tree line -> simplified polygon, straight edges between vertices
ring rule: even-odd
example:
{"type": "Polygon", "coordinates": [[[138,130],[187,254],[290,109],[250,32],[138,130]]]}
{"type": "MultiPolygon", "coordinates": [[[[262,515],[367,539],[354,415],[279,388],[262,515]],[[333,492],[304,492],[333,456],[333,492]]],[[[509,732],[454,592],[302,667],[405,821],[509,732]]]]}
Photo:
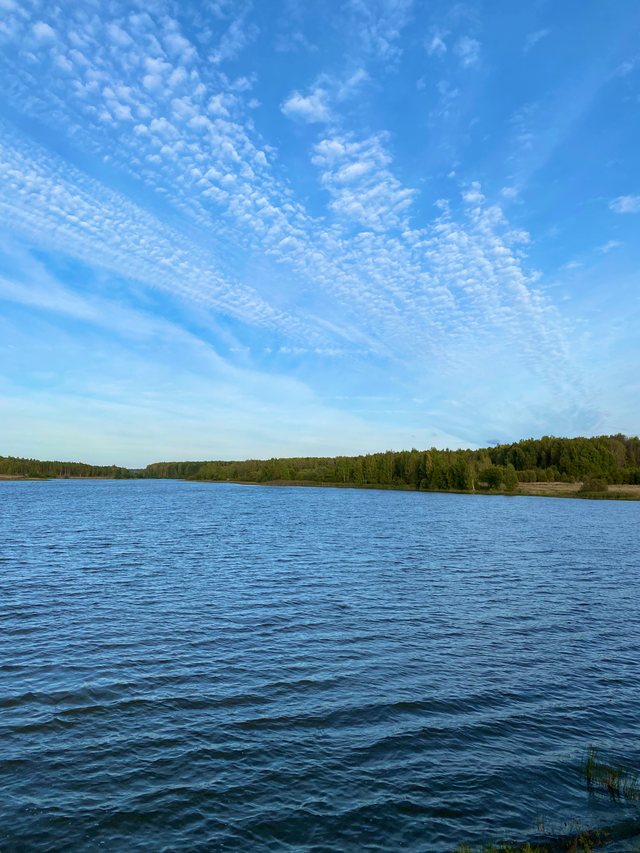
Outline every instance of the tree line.
{"type": "Polygon", "coordinates": [[[601,480],[608,484],[640,484],[640,438],[617,435],[588,438],[564,438],[546,437],[476,450],[416,450],[332,457],[277,458],[261,460],[156,463],[139,472],[140,477],[168,477],[221,482],[227,481],[260,483],[283,481],[369,486],[408,487],[431,490],[471,490],[475,488],[512,489],[520,482],[574,482],[586,480],[601,480]]]}
{"type": "Polygon", "coordinates": [[[128,469],[115,466],[97,466],[67,462],[42,462],[37,460],[0,457],[0,475],[36,477],[95,477],[151,479],[162,478],[225,482],[269,483],[274,482],[301,482],[333,485],[468,491],[481,488],[513,490],[518,483],[599,481],[605,484],[640,484],[640,438],[619,434],[589,438],[558,438],[549,436],[474,450],[441,449],[392,451],[354,456],[273,458],[268,460],[159,462],[142,469],[128,469]]]}
{"type": "Polygon", "coordinates": [[[71,462],[47,461],[14,457],[0,457],[0,476],[30,477],[35,478],[65,478],[69,477],[104,478],[130,478],[134,476],[128,469],[116,466],[96,466],[83,463],[71,462]]]}

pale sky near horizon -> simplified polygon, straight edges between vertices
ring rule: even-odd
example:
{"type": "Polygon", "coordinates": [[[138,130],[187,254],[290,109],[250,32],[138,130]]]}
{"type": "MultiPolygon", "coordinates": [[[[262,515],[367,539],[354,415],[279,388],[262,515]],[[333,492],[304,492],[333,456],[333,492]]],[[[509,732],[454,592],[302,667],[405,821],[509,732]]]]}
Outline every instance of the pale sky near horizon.
{"type": "Polygon", "coordinates": [[[455,3],[403,0],[131,2],[0,0],[0,454],[138,466],[161,460],[344,454],[406,448],[475,446],[530,437],[640,431],[640,4],[627,0],[611,4],[540,0],[455,3]]]}

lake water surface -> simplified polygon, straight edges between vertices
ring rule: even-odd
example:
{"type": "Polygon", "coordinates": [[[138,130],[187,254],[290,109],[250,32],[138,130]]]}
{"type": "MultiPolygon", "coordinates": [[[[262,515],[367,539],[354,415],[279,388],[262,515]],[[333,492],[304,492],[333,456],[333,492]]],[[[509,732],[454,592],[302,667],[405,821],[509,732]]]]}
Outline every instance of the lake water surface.
{"type": "Polygon", "coordinates": [[[576,769],[588,745],[597,743],[637,768],[640,764],[640,503],[471,496],[404,492],[219,485],[163,481],[69,481],[0,483],[0,851],[17,851],[145,851],[442,851],[499,837],[532,838],[543,821],[547,831],[563,831],[572,819],[584,825],[611,823],[637,811],[588,792],[576,769]]]}

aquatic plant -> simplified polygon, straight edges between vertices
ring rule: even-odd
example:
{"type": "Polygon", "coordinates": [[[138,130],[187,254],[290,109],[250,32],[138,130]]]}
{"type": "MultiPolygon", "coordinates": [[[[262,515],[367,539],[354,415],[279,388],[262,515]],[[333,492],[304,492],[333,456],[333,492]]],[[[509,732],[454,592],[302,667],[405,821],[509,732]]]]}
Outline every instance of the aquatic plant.
{"type": "MultiPolygon", "coordinates": [[[[637,837],[640,833],[640,821],[637,817],[621,821],[620,823],[598,829],[583,829],[576,821],[572,824],[574,831],[566,834],[543,837],[537,845],[533,845],[529,842],[515,843],[511,842],[491,843],[476,851],[465,845],[458,848],[454,853],[591,853],[615,841],[637,837]]],[[[640,773],[632,771],[620,764],[603,758],[598,748],[590,745],[579,769],[581,775],[585,780],[588,788],[593,791],[606,792],[613,799],[619,800],[623,799],[640,801],[640,773]]],[[[544,823],[538,819],[538,830],[544,830],[544,823]]]]}
{"type": "Polygon", "coordinates": [[[589,788],[606,791],[615,799],[627,799],[640,800],[640,774],[631,772],[625,766],[601,759],[599,750],[591,745],[581,766],[581,772],[585,779],[589,788]]]}
{"type": "Polygon", "coordinates": [[[533,845],[529,842],[518,843],[502,842],[497,844],[493,843],[486,845],[478,852],[465,845],[458,848],[454,853],[591,853],[609,843],[612,839],[606,830],[590,830],[578,828],[575,832],[550,838],[539,844],[533,845]]]}
{"type": "MultiPolygon", "coordinates": [[[[528,842],[521,845],[513,845],[509,843],[505,843],[497,845],[490,844],[482,848],[482,853],[548,853],[548,848],[537,846],[533,846],[528,842]]],[[[470,847],[463,845],[457,849],[455,853],[476,853],[470,847]]]]}

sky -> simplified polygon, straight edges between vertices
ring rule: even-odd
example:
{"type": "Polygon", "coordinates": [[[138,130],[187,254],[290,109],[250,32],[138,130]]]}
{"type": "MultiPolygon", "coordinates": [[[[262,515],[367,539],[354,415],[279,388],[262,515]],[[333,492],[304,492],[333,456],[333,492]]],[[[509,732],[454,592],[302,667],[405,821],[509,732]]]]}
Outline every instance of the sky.
{"type": "Polygon", "coordinates": [[[417,447],[472,447],[542,436],[640,432],[640,5],[634,0],[606,4],[579,0],[467,3],[409,0],[231,0],[119,2],[0,0],[0,454],[138,466],[161,460],[352,454],[417,447]]]}

